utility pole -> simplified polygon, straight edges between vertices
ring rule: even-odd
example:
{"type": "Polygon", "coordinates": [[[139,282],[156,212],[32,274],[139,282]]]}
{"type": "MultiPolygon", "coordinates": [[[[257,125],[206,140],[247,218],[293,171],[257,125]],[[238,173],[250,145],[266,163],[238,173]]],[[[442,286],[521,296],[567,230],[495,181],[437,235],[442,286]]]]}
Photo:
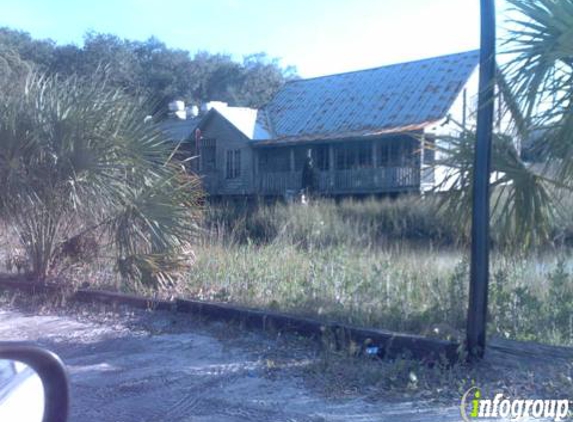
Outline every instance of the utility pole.
{"type": "Polygon", "coordinates": [[[481,32],[478,109],[473,181],[473,195],[470,280],[469,301],[467,324],[467,347],[469,359],[483,358],[485,351],[488,292],[489,260],[489,189],[494,109],[494,90],[496,35],[495,10],[494,0],[480,0],[481,12],[481,32]]]}

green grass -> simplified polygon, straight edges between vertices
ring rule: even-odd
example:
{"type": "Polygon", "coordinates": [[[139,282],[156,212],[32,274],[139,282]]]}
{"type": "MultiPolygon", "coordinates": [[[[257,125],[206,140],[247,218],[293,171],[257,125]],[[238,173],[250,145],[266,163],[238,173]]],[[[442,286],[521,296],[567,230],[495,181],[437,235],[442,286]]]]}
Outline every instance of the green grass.
{"type": "MultiPolygon", "coordinates": [[[[449,338],[463,336],[467,305],[468,263],[459,252],[439,250],[405,249],[381,250],[346,248],[339,246],[304,250],[292,245],[277,242],[269,245],[208,245],[199,249],[194,271],[187,276],[186,285],[187,294],[203,299],[233,302],[255,307],[275,309],[362,325],[449,338]]],[[[526,339],[563,344],[573,344],[573,276],[562,261],[547,257],[538,257],[534,261],[526,257],[509,259],[500,255],[493,258],[490,303],[490,332],[508,338],[526,339]]]]}
{"type": "MultiPolygon", "coordinates": [[[[201,238],[194,243],[195,263],[176,286],[164,294],[235,303],[258,308],[278,310],[358,325],[460,340],[464,337],[469,280],[468,247],[437,208],[435,199],[430,197],[421,202],[410,196],[393,201],[316,201],[309,206],[279,204],[244,207],[218,204],[207,209],[201,238]]],[[[495,248],[492,254],[489,308],[489,332],[500,337],[573,345],[573,262],[567,245],[539,252],[517,253],[495,248]]],[[[82,287],[117,289],[145,294],[156,293],[121,281],[112,273],[113,263],[102,251],[101,258],[91,263],[74,265],[58,278],[82,287]]],[[[4,252],[11,251],[9,236],[5,236],[4,252]]],[[[563,231],[570,232],[570,223],[563,231]]]]}
{"type": "MultiPolygon", "coordinates": [[[[225,301],[261,308],[274,309],[360,325],[448,338],[464,338],[469,278],[467,260],[463,238],[450,229],[431,198],[420,202],[411,197],[394,201],[347,201],[337,204],[332,201],[318,201],[309,206],[277,204],[255,207],[241,211],[240,207],[218,206],[208,210],[203,240],[196,250],[197,256],[193,271],[186,275],[183,287],[187,295],[202,299],[225,301]]],[[[518,254],[496,250],[492,255],[489,332],[506,338],[527,339],[559,344],[573,344],[573,278],[568,248],[562,247],[551,252],[518,254]]]]}
{"type": "Polygon", "coordinates": [[[275,203],[270,205],[250,205],[226,203],[213,205],[207,208],[204,225],[209,230],[210,238],[214,237],[227,243],[254,243],[285,242],[308,248],[340,245],[345,247],[354,246],[392,245],[396,241],[420,242],[426,245],[447,245],[460,244],[464,239],[438,208],[438,203],[435,198],[429,197],[422,200],[414,196],[406,196],[396,200],[381,200],[369,199],[362,201],[344,200],[339,203],[325,199],[312,202],[308,205],[275,203]]]}

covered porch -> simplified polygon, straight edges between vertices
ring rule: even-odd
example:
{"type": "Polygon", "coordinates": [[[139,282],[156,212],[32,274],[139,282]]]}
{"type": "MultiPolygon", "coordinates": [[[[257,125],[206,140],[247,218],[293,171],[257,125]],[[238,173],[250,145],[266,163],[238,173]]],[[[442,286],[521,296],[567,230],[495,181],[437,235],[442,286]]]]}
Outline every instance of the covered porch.
{"type": "Polygon", "coordinates": [[[259,195],[276,196],[299,192],[303,188],[302,174],[308,155],[312,156],[313,168],[314,191],[319,194],[334,195],[370,194],[415,191],[420,191],[423,164],[433,159],[433,150],[422,147],[424,143],[423,137],[407,135],[381,137],[369,140],[350,140],[325,142],[303,145],[292,145],[260,147],[255,155],[255,189],[259,195]]]}

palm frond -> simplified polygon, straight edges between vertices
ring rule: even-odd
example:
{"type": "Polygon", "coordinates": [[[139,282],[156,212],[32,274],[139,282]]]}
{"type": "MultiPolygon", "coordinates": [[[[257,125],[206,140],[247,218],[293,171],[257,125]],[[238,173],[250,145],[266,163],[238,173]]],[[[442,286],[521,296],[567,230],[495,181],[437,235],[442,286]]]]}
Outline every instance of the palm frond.
{"type": "Polygon", "coordinates": [[[523,106],[524,114],[527,118],[535,117],[537,126],[559,119],[559,111],[569,103],[569,95],[572,85],[571,75],[573,63],[573,0],[508,0],[519,17],[511,20],[509,34],[506,43],[506,54],[512,58],[503,70],[511,82],[512,92],[523,106]]]}
{"type": "MultiPolygon", "coordinates": [[[[49,77],[33,73],[19,92],[5,96],[0,108],[0,183],[3,187],[0,197],[0,217],[18,226],[22,241],[29,246],[35,273],[42,278],[46,275],[56,255],[57,245],[78,233],[64,233],[62,226],[71,219],[89,222],[88,227],[107,228],[112,234],[119,260],[137,265],[147,261],[137,257],[154,255],[157,266],[175,260],[193,238],[201,193],[198,178],[184,172],[175,160],[172,146],[155,124],[144,122],[144,107],[120,91],[108,88],[105,77],[97,74],[90,79],[49,77]]],[[[168,270],[151,272],[167,278],[168,270]]]]}
{"type": "MultiPolygon", "coordinates": [[[[496,135],[493,142],[492,159],[492,175],[490,183],[492,192],[491,209],[491,222],[492,230],[499,244],[509,247],[526,248],[539,244],[550,239],[552,223],[556,217],[557,209],[553,193],[556,187],[554,182],[522,161],[512,139],[506,136],[496,135]]],[[[449,137],[441,139],[444,147],[437,146],[443,158],[436,163],[449,169],[448,175],[438,190],[446,186],[450,189],[441,195],[440,207],[469,239],[472,198],[475,134],[471,132],[464,132],[461,137],[449,137]]]]}

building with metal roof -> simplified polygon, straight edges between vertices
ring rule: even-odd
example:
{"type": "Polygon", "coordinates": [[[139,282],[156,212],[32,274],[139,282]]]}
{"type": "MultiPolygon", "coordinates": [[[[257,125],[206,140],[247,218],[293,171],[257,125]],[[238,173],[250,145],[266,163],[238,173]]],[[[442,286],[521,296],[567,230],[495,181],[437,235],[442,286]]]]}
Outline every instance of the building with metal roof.
{"type": "Polygon", "coordinates": [[[213,102],[203,108],[205,113],[187,122],[166,123],[166,131],[178,138],[196,141],[196,153],[200,157],[196,169],[204,178],[207,191],[213,195],[283,195],[300,191],[303,187],[324,195],[362,195],[422,191],[437,185],[433,143],[437,135],[451,133],[473,123],[477,93],[477,70],[479,62],[479,50],[460,53],[346,73],[287,82],[261,110],[229,106],[225,103],[213,102]],[[305,182],[302,174],[312,174],[311,182],[305,182]],[[195,140],[192,135],[197,128],[201,136],[195,140]]]}
{"type": "Polygon", "coordinates": [[[479,64],[479,50],[358,71],[288,82],[264,108],[266,123],[271,129],[270,142],[287,142],[377,135],[385,133],[418,130],[435,123],[446,117],[456,99],[479,64]]]}

